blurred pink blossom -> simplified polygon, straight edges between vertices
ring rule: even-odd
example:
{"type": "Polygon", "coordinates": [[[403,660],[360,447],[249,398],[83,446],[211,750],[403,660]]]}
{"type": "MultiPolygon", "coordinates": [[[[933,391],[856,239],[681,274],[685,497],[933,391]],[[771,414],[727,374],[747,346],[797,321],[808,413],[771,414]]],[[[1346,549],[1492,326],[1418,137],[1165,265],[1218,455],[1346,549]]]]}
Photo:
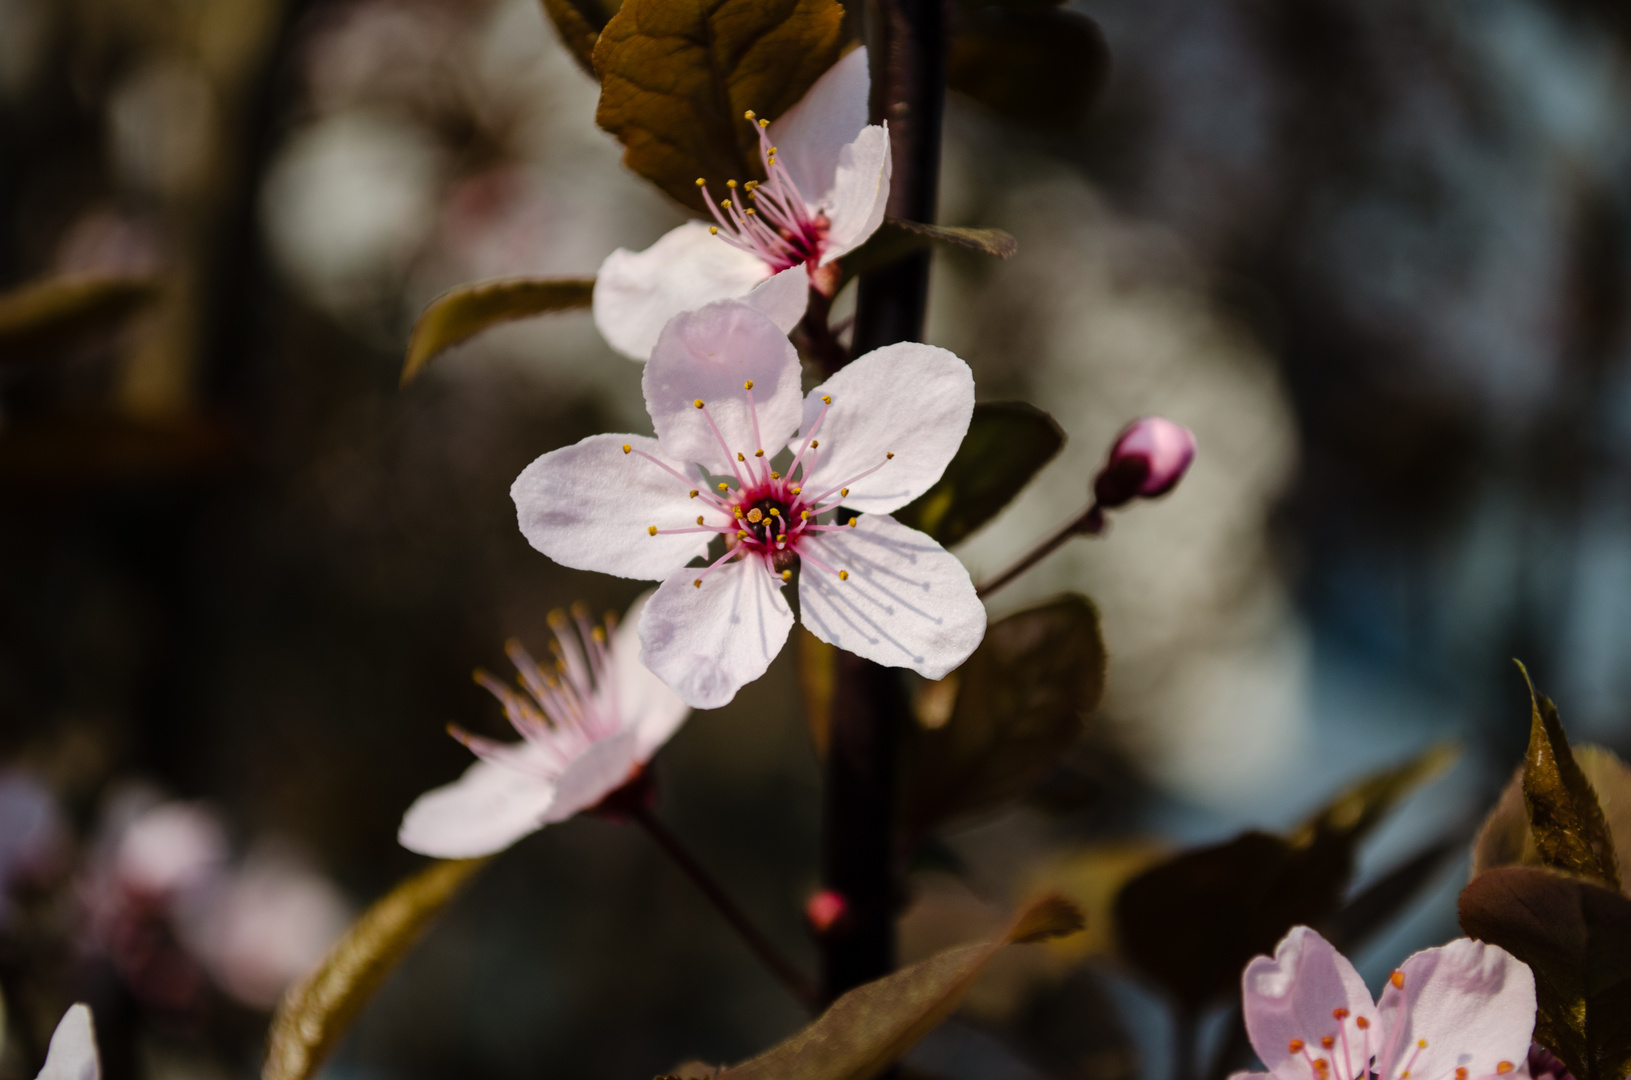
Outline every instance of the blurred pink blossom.
{"type": "Polygon", "coordinates": [[[1135,498],[1154,498],[1170,492],[1183,477],[1192,463],[1196,449],[1194,435],[1186,428],[1162,417],[1152,416],[1136,420],[1120,434],[1112,448],[1107,462],[1095,479],[1094,493],[1099,506],[1106,509],[1121,506],[1135,498]]]}

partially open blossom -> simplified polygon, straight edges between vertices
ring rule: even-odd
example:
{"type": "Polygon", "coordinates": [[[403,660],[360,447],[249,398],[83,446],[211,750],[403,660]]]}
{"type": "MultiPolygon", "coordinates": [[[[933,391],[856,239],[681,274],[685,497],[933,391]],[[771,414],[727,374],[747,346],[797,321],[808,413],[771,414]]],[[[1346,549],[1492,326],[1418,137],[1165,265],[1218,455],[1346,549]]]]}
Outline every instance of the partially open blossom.
{"type": "Polygon", "coordinates": [[[1194,435],[1186,428],[1168,419],[1152,416],[1136,420],[1120,434],[1111,450],[1108,461],[1095,479],[1094,494],[1100,507],[1107,509],[1123,505],[1135,498],[1154,498],[1170,492],[1183,477],[1193,460],[1196,450],[1194,435]]]}
{"type": "Polygon", "coordinates": [[[915,343],[894,344],[860,357],[800,400],[800,369],[795,351],[775,324],[744,304],[726,301],[672,319],[646,367],[642,386],[657,436],[595,435],[535,460],[511,486],[523,532],[536,549],[569,567],[662,582],[639,620],[644,662],[694,708],[717,708],[765,671],[782,646],[795,618],[780,588],[797,574],[801,619],[817,638],[885,665],[910,667],[931,679],[941,678],[969,655],[984,635],[985,613],[964,567],[934,540],[887,515],[920,495],[939,478],[965,436],[975,395],[968,365],[943,349],[915,343]],[[839,505],[861,516],[838,518],[839,505]]]}
{"type": "Polygon", "coordinates": [[[101,1070],[91,1013],[85,1004],[75,1004],[64,1014],[52,1036],[45,1061],[37,1080],[100,1080],[101,1070]]]}
{"type": "Polygon", "coordinates": [[[604,626],[591,626],[582,607],[575,607],[570,620],[561,611],[551,614],[553,664],[540,666],[517,641],[506,648],[519,673],[520,693],[484,672],[477,679],[497,697],[522,741],[507,744],[454,729],[453,734],[480,758],[458,781],[424,794],[407,810],[398,840],[410,850],[437,857],[466,858],[497,852],[544,825],[562,821],[596,805],[632,780],[689,715],[689,708],[640,662],[635,634],[638,603],[620,628],[610,616],[604,626]]]}
{"type": "Polygon", "coordinates": [[[646,360],[670,317],[719,300],[740,298],[761,311],[785,333],[803,317],[811,282],[830,294],[836,279],[831,264],[869,238],[883,220],[892,165],[886,127],[866,123],[870,85],[865,48],[853,50],[824,74],[792,109],[771,124],[748,112],[742,121],[756,127],[767,180],[760,182],[713,178],[725,188],[716,199],[706,177],[698,180],[714,221],[691,221],[672,230],[643,252],[616,249],[603,263],[596,280],[592,309],[598,329],[614,348],[634,359],[646,360]]]}
{"type": "Polygon", "coordinates": [[[1268,1074],[1236,1073],[1234,1080],[1487,1080],[1523,1069],[1536,1015],[1535,981],[1528,967],[1497,946],[1465,938],[1414,954],[1391,976],[1377,1005],[1351,963],[1311,928],[1297,926],[1281,941],[1273,958],[1259,956],[1248,965],[1243,976],[1244,1020],[1253,1047],[1269,1070],[1268,1074]]]}

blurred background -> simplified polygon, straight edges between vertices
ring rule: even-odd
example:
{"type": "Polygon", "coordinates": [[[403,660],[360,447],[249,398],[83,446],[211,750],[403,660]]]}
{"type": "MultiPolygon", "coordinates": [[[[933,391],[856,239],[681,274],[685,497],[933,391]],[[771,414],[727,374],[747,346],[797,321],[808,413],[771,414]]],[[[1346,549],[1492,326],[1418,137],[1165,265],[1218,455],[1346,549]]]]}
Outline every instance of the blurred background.
{"type": "MultiPolygon", "coordinates": [[[[360,908],[422,862],[394,843],[402,809],[468,764],[445,724],[504,730],[472,668],[502,669],[505,637],[544,646],[548,611],[577,600],[620,609],[638,584],[562,570],[531,550],[515,528],[508,484],[533,457],[599,430],[647,430],[636,365],[612,354],[580,311],[488,333],[399,390],[405,336],[424,303],[451,284],[511,273],[590,275],[614,246],[644,247],[683,218],[592,122],[598,88],[562,47],[535,0],[0,0],[0,289],[64,273],[145,282],[157,298],[113,329],[0,360],[0,1078],[28,1080],[65,1005],[92,1002],[111,1080],[223,1080],[257,1073],[267,1010],[360,908]]],[[[1170,499],[1123,514],[1105,538],[1068,547],[992,601],[995,616],[1073,588],[1098,601],[1111,654],[1110,694],[1084,749],[1045,799],[948,836],[939,865],[916,874],[902,941],[908,955],[983,932],[1033,882],[1060,879],[1060,851],[1134,865],[1153,851],[1294,823],[1348,779],[1454,736],[1465,756],[1367,848],[1360,879],[1427,840],[1467,837],[1522,753],[1529,711],[1510,657],[1522,657],[1577,738],[1631,749],[1631,348],[1631,17],[1609,0],[1147,0],[1075,0],[1101,26],[1113,66],[1091,110],[996,110],[954,95],[947,120],[941,220],[1009,229],[1020,249],[1009,263],[958,250],[937,256],[927,337],[971,362],[982,399],[1027,398],[1053,413],[1070,441],[1030,490],[958,551],[978,580],[1077,512],[1105,447],[1128,419],[1159,411],[1198,433],[1199,462],[1170,499]]],[[[484,872],[383,991],[328,1070],[334,1078],[646,1077],[687,1058],[735,1061],[796,1029],[802,1015],[642,834],[583,819],[530,837],[484,872]]],[[[789,651],[729,708],[696,716],[659,758],[660,812],[800,962],[815,963],[799,911],[816,884],[818,780],[789,651]]],[[[1000,976],[915,1062],[942,1076],[1164,1078],[1171,1069],[1165,1011],[1112,959],[1100,924],[1085,944],[1000,976]],[[1047,1072],[983,1034],[983,1019],[1013,1014],[1036,979],[1078,988],[1062,1022],[1091,1047],[1072,1073],[1047,1072]]],[[[1411,949],[1451,938],[1464,864],[1448,864],[1404,920],[1359,956],[1374,979],[1411,949]]]]}

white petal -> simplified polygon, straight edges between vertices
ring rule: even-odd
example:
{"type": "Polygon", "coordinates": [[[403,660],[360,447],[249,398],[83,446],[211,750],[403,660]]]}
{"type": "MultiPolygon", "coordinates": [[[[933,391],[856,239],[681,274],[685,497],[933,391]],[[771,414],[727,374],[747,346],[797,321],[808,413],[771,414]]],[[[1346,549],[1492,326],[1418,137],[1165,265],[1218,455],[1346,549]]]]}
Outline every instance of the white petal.
{"type": "Polygon", "coordinates": [[[667,529],[694,527],[697,514],[725,523],[729,517],[687,494],[703,484],[697,479],[693,489],[649,460],[623,450],[624,444],[662,460],[678,472],[686,472],[680,464],[664,457],[655,439],[629,434],[601,434],[546,454],[529,464],[510,488],[521,530],[533,547],[564,566],[637,579],[658,580],[707,551],[708,533],[649,534],[649,526],[667,529]]]}
{"type": "Polygon", "coordinates": [[[863,47],[852,50],[825,72],[795,105],[769,126],[768,135],[778,151],[777,157],[787,169],[801,195],[812,208],[833,188],[842,149],[855,140],[868,123],[870,84],[867,50],[863,47]]]}
{"type": "Polygon", "coordinates": [[[806,560],[801,567],[799,590],[802,622],[819,639],[886,666],[909,667],[930,679],[939,679],[961,664],[983,639],[987,615],[964,566],[933,539],[882,514],[866,514],[852,528],[820,534],[803,541],[823,563],[849,574],[846,581],[806,560]]]}
{"type": "Polygon", "coordinates": [[[774,453],[796,428],[799,421],[800,371],[796,352],[782,330],[762,313],[740,302],[724,301],[676,316],[664,329],[643,374],[642,387],[659,443],[670,458],[699,463],[722,475],[728,475],[738,452],[751,458],[757,448],[774,453]],[[753,382],[751,411],[745,383],[753,382]],[[694,406],[697,399],[706,403],[706,412],[694,406]]]}
{"type": "Polygon", "coordinates": [[[860,246],[874,233],[884,219],[892,175],[891,147],[886,126],[868,126],[841,154],[833,188],[821,201],[821,208],[830,222],[821,261],[824,265],[860,246]]]}
{"type": "Polygon", "coordinates": [[[857,510],[888,513],[912,501],[939,479],[966,435],[974,403],[974,383],[968,365],[947,350],[918,343],[902,343],[875,350],[848,365],[805,397],[801,435],[792,448],[802,448],[822,410],[824,395],[833,399],[816,437],[819,447],[805,456],[801,487],[811,496],[846,484],[857,475],[882,463],[877,472],[855,482],[842,504],[857,510]]]}
{"type": "Polygon", "coordinates": [[[623,733],[594,743],[585,751],[569,763],[556,782],[555,799],[544,815],[545,824],[565,821],[582,810],[592,807],[629,780],[632,771],[637,763],[635,757],[636,735],[632,731],[623,733]]]}
{"type": "Polygon", "coordinates": [[[665,324],[675,315],[720,300],[744,296],[771,276],[770,266],[757,256],[734,247],[710,232],[702,222],[690,221],[670,231],[641,253],[619,248],[605,259],[596,278],[592,307],[595,324],[612,348],[635,360],[648,358],[665,324]]]}
{"type": "Polygon", "coordinates": [[[691,708],[645,665],[640,659],[639,620],[651,592],[635,601],[625,614],[613,637],[611,648],[618,708],[623,727],[635,734],[635,759],[640,763],[646,763],[672,735],[689,715],[691,708]]]}
{"type": "Polygon", "coordinates": [[[100,1080],[101,1070],[95,1038],[91,1012],[85,1004],[75,1004],[64,1014],[51,1039],[45,1061],[37,1080],[100,1080]]]}
{"type": "Polygon", "coordinates": [[[485,761],[476,761],[458,781],[424,793],[407,810],[397,836],[403,846],[418,853],[441,858],[469,858],[498,852],[541,827],[555,796],[555,782],[538,775],[485,761]]]}
{"type": "Polygon", "coordinates": [[[1253,1049],[1276,1077],[1312,1077],[1304,1052],[1310,1050],[1318,1056],[1322,1038],[1333,1038],[1333,1050],[1353,1055],[1350,1061],[1333,1060],[1331,1073],[1340,1080],[1365,1074],[1359,1022],[1375,1028],[1378,1014],[1368,991],[1353,965],[1320,935],[1304,925],[1290,930],[1277,946],[1274,957],[1258,956],[1248,964],[1242,976],[1243,1018],[1253,1049]],[[1347,1010],[1347,1017],[1339,1020],[1332,1014],[1338,1008],[1347,1010]],[[1349,1040],[1344,1051],[1341,1037],[1344,1023],[1349,1040]]]}
{"type": "Polygon", "coordinates": [[[1535,1020],[1536,1000],[1534,976],[1527,966],[1499,947],[1465,938],[1414,954],[1401,966],[1402,988],[1386,984],[1379,1007],[1382,1047],[1395,1047],[1389,1060],[1377,1062],[1383,1077],[1398,1077],[1407,1064],[1411,1075],[1424,1078],[1446,1076],[1463,1066],[1471,1077],[1495,1075],[1505,1062],[1509,1071],[1525,1064],[1535,1020]]]}
{"type": "Polygon", "coordinates": [[[648,602],[638,627],[644,647],[641,660],[693,707],[705,709],[727,704],[742,686],[760,677],[782,648],[794,620],[777,580],[758,560],[748,558],[721,565],[707,576],[700,588],[693,586],[697,573],[682,572],[666,580],[648,602]]]}
{"type": "Polygon", "coordinates": [[[809,275],[804,263],[782,271],[762,282],[742,298],[742,302],[766,315],[784,333],[790,332],[802,319],[809,300],[809,275]]]}

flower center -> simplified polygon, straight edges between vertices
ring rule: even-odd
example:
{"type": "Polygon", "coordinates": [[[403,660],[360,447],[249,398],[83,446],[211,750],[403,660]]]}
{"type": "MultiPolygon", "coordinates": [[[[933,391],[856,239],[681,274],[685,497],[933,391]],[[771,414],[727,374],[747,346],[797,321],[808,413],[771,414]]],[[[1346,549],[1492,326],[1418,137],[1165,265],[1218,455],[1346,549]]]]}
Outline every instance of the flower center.
{"type": "MultiPolygon", "coordinates": [[[[1429,1046],[1427,1039],[1418,1039],[1393,1074],[1378,1073],[1383,1062],[1393,1059],[1397,1040],[1405,1025],[1395,1026],[1393,1039],[1385,1045],[1373,1045],[1371,1038],[1371,1023],[1365,1016],[1354,1017],[1346,1007],[1332,1010],[1333,1030],[1313,1038],[1289,1040],[1288,1052],[1303,1059],[1310,1071],[1310,1080],[1496,1080],[1514,1071],[1514,1063],[1501,1061],[1493,1074],[1473,1078],[1466,1067],[1458,1067],[1436,1076],[1414,1076],[1412,1071],[1421,1055],[1429,1046]]],[[[1394,971],[1390,977],[1391,985],[1402,994],[1406,991],[1403,971],[1394,971]]],[[[1406,1000],[1401,1002],[1401,1013],[1408,1007],[1406,1000]]]]}
{"type": "MultiPolygon", "coordinates": [[[[707,512],[697,515],[694,527],[659,529],[655,524],[646,529],[651,536],[682,533],[711,533],[724,536],[726,551],[700,572],[692,584],[700,588],[705,578],[724,561],[754,557],[783,582],[791,581],[793,567],[803,563],[847,581],[849,571],[831,566],[812,551],[810,541],[816,534],[854,528],[854,516],[841,526],[834,519],[841,500],[850,494],[850,485],[878,471],[896,455],[887,451],[884,460],[839,484],[820,490],[806,491],[803,479],[813,472],[822,446],[817,436],[831,406],[831,396],[823,396],[823,407],[785,476],[773,469],[763,447],[732,451],[702,399],[694,399],[693,406],[702,412],[732,464],[735,486],[719,480],[710,491],[706,480],[687,494],[727,520],[710,524],[707,512]]],[[[652,462],[689,488],[692,481],[653,456],[624,443],[623,450],[652,462]]],[[[759,429],[751,379],[744,384],[756,442],[760,440],[759,429]]]]}
{"type": "Polygon", "coordinates": [[[777,272],[805,263],[819,263],[829,225],[827,217],[809,207],[767,137],[768,120],[758,119],[750,109],[744,117],[755,125],[760,143],[760,153],[767,178],[766,182],[749,181],[739,187],[737,180],[726,181],[731,196],[716,205],[702,177],[696,182],[716,222],[708,231],[739,249],[758,256],[777,272]],[[750,205],[739,205],[738,192],[750,205]]]}

